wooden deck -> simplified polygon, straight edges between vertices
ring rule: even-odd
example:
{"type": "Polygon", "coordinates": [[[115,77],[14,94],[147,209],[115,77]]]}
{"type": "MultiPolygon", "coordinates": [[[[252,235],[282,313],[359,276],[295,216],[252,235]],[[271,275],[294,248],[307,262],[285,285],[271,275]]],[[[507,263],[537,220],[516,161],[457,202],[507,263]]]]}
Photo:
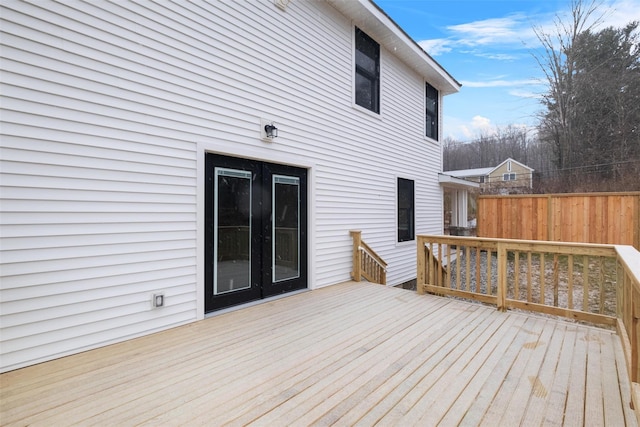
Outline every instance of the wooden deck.
{"type": "Polygon", "coordinates": [[[401,425],[485,425],[489,426],[542,425],[636,426],[636,420],[629,406],[630,392],[621,347],[616,335],[609,331],[532,315],[499,312],[493,308],[371,284],[349,282],[216,316],[200,322],[1,375],[1,425],[225,425],[401,425]]]}

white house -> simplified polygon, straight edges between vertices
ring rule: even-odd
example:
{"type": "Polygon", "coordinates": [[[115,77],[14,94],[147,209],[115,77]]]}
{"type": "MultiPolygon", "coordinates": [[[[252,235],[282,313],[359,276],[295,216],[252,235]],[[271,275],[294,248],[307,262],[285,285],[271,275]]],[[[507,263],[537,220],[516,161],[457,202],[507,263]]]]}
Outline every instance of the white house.
{"type": "Polygon", "coordinates": [[[533,186],[533,175],[534,169],[519,162],[511,158],[507,158],[496,166],[492,167],[478,168],[461,170],[447,171],[445,173],[453,177],[479,183],[482,191],[496,191],[505,193],[514,192],[530,191],[533,186]]]}
{"type": "Polygon", "coordinates": [[[388,285],[396,285],[415,278],[415,234],[442,232],[441,137],[442,96],[457,92],[461,86],[370,0],[266,0],[246,2],[162,1],[33,2],[9,0],[2,2],[1,227],[1,371],[6,371],[200,320],[209,313],[293,291],[318,288],[349,280],[352,267],[350,229],[362,230],[364,240],[388,262],[388,285]],[[275,126],[277,137],[266,136],[275,126]]]}

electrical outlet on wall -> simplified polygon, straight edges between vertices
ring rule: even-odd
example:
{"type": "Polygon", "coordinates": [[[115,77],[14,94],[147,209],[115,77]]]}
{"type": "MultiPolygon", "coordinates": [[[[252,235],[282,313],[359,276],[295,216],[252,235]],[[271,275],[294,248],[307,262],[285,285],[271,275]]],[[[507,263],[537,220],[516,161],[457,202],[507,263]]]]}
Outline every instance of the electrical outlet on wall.
{"type": "Polygon", "coordinates": [[[152,296],[151,304],[152,302],[152,308],[156,308],[163,307],[165,304],[165,298],[164,293],[154,293],[152,296]]]}

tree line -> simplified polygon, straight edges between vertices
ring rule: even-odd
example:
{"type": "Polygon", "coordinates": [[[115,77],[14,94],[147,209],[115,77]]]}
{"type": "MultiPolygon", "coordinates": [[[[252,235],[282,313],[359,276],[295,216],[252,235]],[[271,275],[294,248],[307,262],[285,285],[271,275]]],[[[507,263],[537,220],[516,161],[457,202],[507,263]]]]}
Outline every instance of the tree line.
{"type": "Polygon", "coordinates": [[[537,126],[533,129],[511,126],[478,136],[472,142],[464,143],[450,139],[444,141],[443,154],[444,171],[496,166],[509,157],[535,169],[533,192],[640,191],[640,43],[639,24],[636,20],[621,28],[609,27],[597,30],[604,17],[600,12],[601,2],[595,1],[572,0],[570,19],[566,20],[556,17],[554,30],[549,32],[539,28],[533,28],[543,48],[533,55],[545,76],[546,90],[541,101],[542,108],[537,126]]]}

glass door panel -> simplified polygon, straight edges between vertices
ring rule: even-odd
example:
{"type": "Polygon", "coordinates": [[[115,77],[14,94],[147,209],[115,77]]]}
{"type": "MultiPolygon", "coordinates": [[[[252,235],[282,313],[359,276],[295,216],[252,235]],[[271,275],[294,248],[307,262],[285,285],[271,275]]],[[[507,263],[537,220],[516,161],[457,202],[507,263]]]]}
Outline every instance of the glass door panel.
{"type": "Polygon", "coordinates": [[[273,208],[272,219],[272,265],[273,283],[300,277],[300,223],[299,219],[300,201],[300,178],[273,174],[272,179],[272,204],[273,208]]]}
{"type": "Polygon", "coordinates": [[[214,196],[214,227],[216,231],[217,240],[214,247],[214,295],[219,295],[238,290],[251,288],[251,223],[252,201],[252,173],[247,171],[223,168],[215,168],[214,196]]]}
{"type": "Polygon", "coordinates": [[[204,253],[206,261],[204,268],[205,284],[205,313],[307,287],[307,194],[306,169],[208,153],[205,157],[205,244],[204,253]]]}

